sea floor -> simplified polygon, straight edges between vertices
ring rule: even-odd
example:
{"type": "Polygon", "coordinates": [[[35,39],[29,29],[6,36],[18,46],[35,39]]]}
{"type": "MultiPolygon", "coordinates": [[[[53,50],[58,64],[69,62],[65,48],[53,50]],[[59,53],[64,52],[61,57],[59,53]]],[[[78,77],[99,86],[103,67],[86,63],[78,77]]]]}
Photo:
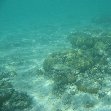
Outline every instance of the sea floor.
{"type": "MultiPolygon", "coordinates": [[[[109,98],[106,98],[107,103],[104,103],[104,106],[103,104],[103,100],[100,100],[100,102],[97,101],[99,101],[97,97],[93,93],[93,95],[81,92],[80,92],[74,96],[69,95],[67,91],[59,98],[54,95],[53,96],[52,90],[53,84],[53,80],[48,79],[41,75],[37,74],[38,69],[43,69],[43,62],[48,55],[54,52],[63,51],[72,47],[71,46],[70,44],[67,40],[67,35],[76,30],[76,27],[68,25],[46,25],[44,26],[32,26],[22,27],[20,26],[16,28],[13,28],[9,30],[8,29],[0,32],[0,67],[2,71],[15,72],[16,74],[12,80],[11,81],[15,90],[25,92],[30,96],[33,98],[33,106],[31,110],[32,111],[111,111],[111,88],[109,88],[110,90],[108,94],[109,94],[109,98]],[[88,108],[84,108],[84,104],[85,100],[90,101],[87,99],[91,99],[92,101],[96,101],[97,105],[93,107],[88,108]],[[71,99],[73,99],[71,105],[69,99],[73,98],[71,99]]],[[[108,81],[109,87],[111,87],[110,81],[109,83],[108,81]]]]}
{"type": "Polygon", "coordinates": [[[12,72],[16,72],[16,76],[14,77],[12,81],[13,87],[17,90],[21,91],[26,92],[33,97],[35,101],[34,106],[34,111],[44,111],[46,110],[51,111],[54,106],[54,104],[56,100],[56,98],[51,95],[51,87],[52,81],[48,80],[43,77],[38,77],[37,72],[37,70],[42,68],[42,65],[45,58],[51,53],[57,51],[63,50],[68,48],[69,47],[69,43],[66,42],[66,33],[68,33],[68,31],[66,28],[64,31],[63,27],[59,27],[55,25],[56,26],[50,25],[46,25],[48,26],[38,27],[30,27],[30,25],[27,29],[26,27],[22,29],[21,27],[19,28],[8,30],[1,31],[0,36],[0,62],[1,60],[0,64],[1,70],[12,72]]]}

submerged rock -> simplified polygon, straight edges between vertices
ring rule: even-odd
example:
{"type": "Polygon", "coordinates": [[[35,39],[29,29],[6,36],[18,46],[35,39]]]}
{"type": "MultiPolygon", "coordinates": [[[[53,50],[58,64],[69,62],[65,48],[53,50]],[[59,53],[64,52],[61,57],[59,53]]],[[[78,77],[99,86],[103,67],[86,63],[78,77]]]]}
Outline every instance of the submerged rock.
{"type": "Polygon", "coordinates": [[[108,61],[110,57],[110,53],[109,53],[111,46],[111,37],[107,36],[105,38],[105,34],[104,36],[99,35],[95,36],[92,37],[91,34],[83,32],[75,32],[77,33],[72,33],[69,38],[70,42],[72,45],[72,49],[66,50],[68,51],[54,53],[48,56],[43,63],[44,75],[48,77],[54,81],[54,91],[57,93],[64,92],[66,89],[67,85],[71,85],[73,84],[77,86],[78,91],[80,91],[93,94],[98,94],[98,93],[102,86],[101,86],[104,79],[105,75],[110,75],[111,70],[110,66],[110,62],[108,61]]]}
{"type": "Polygon", "coordinates": [[[11,98],[7,99],[7,101],[3,103],[1,110],[4,111],[16,111],[17,110],[21,111],[22,110],[23,111],[27,109],[28,111],[31,107],[32,101],[31,99],[26,93],[14,91],[10,97],[11,98]]]}
{"type": "Polygon", "coordinates": [[[0,107],[2,107],[3,103],[10,99],[11,95],[12,95],[14,90],[13,91],[12,85],[8,82],[4,81],[0,81],[0,107]]]}
{"type": "Polygon", "coordinates": [[[109,51],[108,50],[111,46],[111,37],[106,34],[108,33],[104,34],[106,33],[102,34],[104,33],[100,34],[101,33],[96,34],[96,36],[93,36],[93,33],[89,32],[91,33],[83,32],[82,31],[80,32],[71,33],[68,37],[69,40],[73,48],[76,49],[77,48],[78,49],[89,50],[90,52],[90,49],[95,50],[97,52],[101,50],[105,51],[109,51]]]}
{"type": "Polygon", "coordinates": [[[23,111],[27,109],[28,111],[31,107],[32,103],[32,98],[25,93],[23,92],[19,92],[14,89],[12,84],[10,80],[11,77],[9,76],[13,76],[12,75],[8,73],[7,72],[5,76],[5,73],[1,73],[3,74],[0,74],[0,111],[21,111],[21,110],[23,111]]]}

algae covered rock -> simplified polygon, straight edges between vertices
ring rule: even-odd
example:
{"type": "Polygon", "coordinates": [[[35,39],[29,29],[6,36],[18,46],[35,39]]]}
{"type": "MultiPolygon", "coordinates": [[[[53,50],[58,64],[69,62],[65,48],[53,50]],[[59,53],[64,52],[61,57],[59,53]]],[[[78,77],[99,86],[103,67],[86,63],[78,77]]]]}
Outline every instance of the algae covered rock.
{"type": "Polygon", "coordinates": [[[11,78],[10,76],[12,75],[8,73],[3,72],[5,73],[1,73],[0,76],[0,111],[20,111],[29,110],[31,108],[32,102],[32,98],[24,92],[20,92],[16,91],[13,87],[13,85],[10,80],[11,78]]]}
{"type": "Polygon", "coordinates": [[[6,111],[10,111],[13,110],[11,111],[22,110],[27,110],[25,109],[29,110],[31,108],[32,100],[31,99],[26,93],[14,91],[10,98],[5,102],[3,104],[1,110],[6,111]]]}
{"type": "MultiPolygon", "coordinates": [[[[2,107],[3,103],[10,99],[11,95],[12,95],[14,90],[12,84],[11,85],[10,79],[11,77],[9,76],[11,76],[9,72],[1,70],[0,75],[0,109],[2,107]]],[[[1,69],[2,69],[2,68],[1,67],[1,69]]]]}
{"type": "Polygon", "coordinates": [[[99,83],[92,78],[93,79],[85,78],[81,78],[81,80],[80,80],[75,83],[77,87],[78,90],[84,92],[92,94],[97,94],[100,89],[101,88],[99,83]]]}
{"type": "Polygon", "coordinates": [[[0,80],[0,107],[2,107],[3,103],[7,101],[11,96],[13,94],[13,90],[12,86],[9,82],[5,81],[1,80],[3,81],[0,80]]]}
{"type": "Polygon", "coordinates": [[[87,59],[87,55],[83,52],[85,51],[79,50],[68,50],[70,51],[56,53],[52,54],[47,58],[46,58],[44,62],[43,67],[46,72],[49,72],[55,70],[74,70],[78,72],[82,71],[83,72],[89,68],[93,65],[93,59],[90,55],[87,59]]]}
{"type": "Polygon", "coordinates": [[[44,60],[43,67],[44,71],[44,75],[48,77],[54,81],[54,89],[56,93],[64,92],[68,84],[72,85],[72,84],[77,86],[78,91],[81,91],[86,93],[97,94],[102,86],[102,82],[104,79],[105,75],[106,75],[110,74],[111,70],[110,66],[111,66],[110,52],[111,48],[111,37],[99,33],[99,34],[95,36],[94,37],[92,33],[80,32],[74,32],[76,33],[71,33],[70,37],[69,35],[69,40],[72,45],[72,49],[67,50],[62,52],[56,52],[51,54],[44,60]]]}
{"type": "Polygon", "coordinates": [[[76,33],[71,33],[68,37],[69,40],[71,44],[74,49],[76,48],[86,50],[94,49],[92,50],[102,51],[100,50],[107,51],[110,47],[111,49],[111,37],[107,36],[107,32],[106,35],[100,34],[99,32],[99,34],[95,36],[91,36],[94,35],[90,32],[91,33],[83,32],[74,32],[76,33]]]}
{"type": "Polygon", "coordinates": [[[93,40],[91,34],[89,34],[82,32],[74,32],[76,33],[71,33],[68,37],[69,40],[73,48],[78,48],[83,49],[92,48],[94,44],[95,40],[94,38],[93,40]]]}
{"type": "Polygon", "coordinates": [[[79,77],[79,76],[83,76],[87,70],[91,70],[94,64],[93,59],[91,56],[88,58],[87,57],[84,52],[85,51],[79,50],[70,50],[68,51],[63,52],[55,53],[51,55],[44,61],[44,65],[45,75],[54,80],[54,90],[59,92],[55,92],[57,93],[62,92],[65,90],[66,85],[71,84],[77,83],[76,82],[79,77]]]}

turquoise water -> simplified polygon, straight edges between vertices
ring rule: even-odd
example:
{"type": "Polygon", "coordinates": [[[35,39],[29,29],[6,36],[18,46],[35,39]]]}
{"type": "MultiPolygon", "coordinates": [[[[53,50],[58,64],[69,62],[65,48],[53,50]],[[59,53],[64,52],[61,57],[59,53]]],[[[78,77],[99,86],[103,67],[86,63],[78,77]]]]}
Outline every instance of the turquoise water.
{"type": "MultiPolygon", "coordinates": [[[[44,69],[44,61],[48,58],[50,54],[55,53],[62,52],[73,49],[71,44],[68,39],[71,33],[78,32],[78,31],[83,32],[83,35],[80,33],[79,37],[85,36],[84,33],[94,37],[98,37],[101,35],[107,37],[111,37],[111,0],[1,0],[0,3],[0,94],[0,111],[111,111],[111,88],[110,69],[111,65],[110,50],[110,44],[108,49],[108,53],[104,47],[109,43],[107,41],[105,45],[101,43],[98,49],[106,58],[109,64],[100,67],[108,67],[108,74],[103,71],[102,73],[98,72],[99,75],[103,74],[105,77],[101,84],[101,89],[99,85],[99,90],[96,94],[94,93],[89,93],[92,91],[77,88],[77,84],[74,82],[70,84],[66,83],[62,83],[65,85],[65,91],[59,96],[55,94],[56,92],[53,93],[54,88],[53,88],[57,81],[59,81],[59,77],[56,81],[52,78],[45,75],[53,73],[44,69]],[[1,82],[7,83],[7,82],[11,83],[12,87],[11,88],[21,93],[26,93],[31,99],[31,108],[25,107],[26,103],[23,101],[19,101],[20,97],[12,103],[11,99],[13,100],[13,92],[11,92],[11,98],[9,98],[6,93],[11,87],[3,84],[1,82]],[[106,52],[102,53],[103,48],[106,52]],[[21,106],[22,103],[25,106],[21,106]],[[7,108],[4,110],[5,106],[7,108]]],[[[59,63],[55,63],[54,70],[63,70],[63,73],[67,69],[66,64],[59,63]]],[[[86,77],[85,80],[90,82],[90,79],[86,77]]],[[[66,56],[64,53],[62,57],[66,56]]],[[[102,60],[102,57],[98,63],[102,60]]],[[[93,86],[95,87],[96,82],[93,86]]],[[[92,75],[96,74],[94,72],[92,75]]],[[[82,75],[80,74],[78,77],[82,75]]],[[[79,78],[82,80],[83,78],[79,78]]],[[[99,68],[97,70],[99,71],[99,68]]],[[[78,80],[75,81],[78,82],[78,80]]]]}

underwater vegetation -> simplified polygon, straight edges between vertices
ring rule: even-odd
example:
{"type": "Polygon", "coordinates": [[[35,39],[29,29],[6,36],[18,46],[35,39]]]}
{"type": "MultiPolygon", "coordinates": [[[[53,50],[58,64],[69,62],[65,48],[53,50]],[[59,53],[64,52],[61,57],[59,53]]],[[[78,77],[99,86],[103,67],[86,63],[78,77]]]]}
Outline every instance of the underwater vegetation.
{"type": "MultiPolygon", "coordinates": [[[[103,84],[106,84],[103,82],[106,76],[110,76],[111,72],[111,57],[110,59],[111,53],[111,37],[106,34],[102,32],[99,33],[94,36],[93,31],[89,33],[82,31],[77,32],[71,33],[68,37],[68,39],[72,46],[72,48],[68,50],[61,52],[56,52],[51,54],[45,59],[43,64],[44,74],[47,77],[53,80],[54,82],[53,90],[54,94],[59,95],[63,94],[67,89],[68,84],[69,85],[73,85],[76,86],[77,90],[77,91],[85,93],[93,94],[97,94],[99,97],[99,92],[101,91],[103,84]]],[[[86,107],[90,107],[90,104],[89,106],[86,107]]]]}
{"type": "Polygon", "coordinates": [[[0,75],[0,111],[20,111],[29,110],[31,107],[32,101],[31,97],[29,97],[26,93],[17,91],[13,88],[13,85],[10,80],[12,80],[10,79],[14,77],[12,76],[15,76],[14,72],[9,72],[5,71],[7,72],[1,72],[0,75]]]}

